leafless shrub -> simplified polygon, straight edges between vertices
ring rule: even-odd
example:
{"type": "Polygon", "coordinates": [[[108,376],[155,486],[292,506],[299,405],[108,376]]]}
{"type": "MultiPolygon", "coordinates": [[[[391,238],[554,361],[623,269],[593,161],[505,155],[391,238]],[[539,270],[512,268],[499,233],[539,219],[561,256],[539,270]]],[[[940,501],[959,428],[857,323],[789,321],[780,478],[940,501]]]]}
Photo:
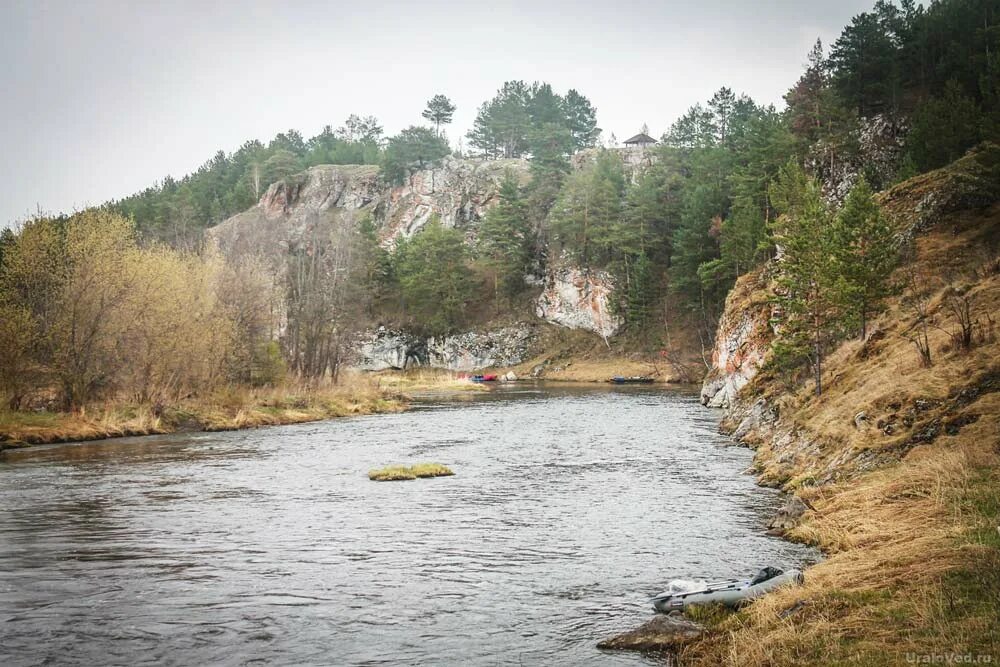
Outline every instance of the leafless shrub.
{"type": "Polygon", "coordinates": [[[989,312],[983,312],[983,320],[977,320],[974,326],[975,330],[974,334],[974,338],[977,344],[981,345],[995,342],[996,338],[995,325],[995,321],[989,312]]]}
{"type": "Polygon", "coordinates": [[[986,258],[984,262],[976,269],[976,277],[982,279],[997,275],[1000,275],[1000,254],[995,253],[986,258]]]}
{"type": "Polygon", "coordinates": [[[922,367],[929,367],[933,364],[929,336],[929,330],[932,325],[932,321],[930,313],[930,301],[931,291],[912,265],[906,270],[905,283],[908,292],[903,299],[903,304],[910,312],[914,322],[901,331],[901,335],[912,343],[917,349],[922,367]]]}

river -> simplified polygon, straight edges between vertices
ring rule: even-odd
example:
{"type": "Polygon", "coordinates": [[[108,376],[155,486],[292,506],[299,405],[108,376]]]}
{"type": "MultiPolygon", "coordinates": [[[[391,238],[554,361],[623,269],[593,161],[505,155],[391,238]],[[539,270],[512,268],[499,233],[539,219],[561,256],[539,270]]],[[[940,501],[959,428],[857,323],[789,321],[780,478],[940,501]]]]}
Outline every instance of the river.
{"type": "Polygon", "coordinates": [[[458,398],[425,396],[408,412],[238,432],[179,434],[17,450],[0,455],[0,663],[7,665],[60,664],[295,665],[456,664],[592,665],[657,664],[652,658],[597,650],[594,643],[651,618],[649,599],[675,577],[738,577],[766,564],[796,566],[816,558],[812,550],[764,535],[764,525],[782,500],[745,473],[752,455],[716,433],[718,413],[701,407],[691,392],[647,388],[517,384],[458,398]],[[365,473],[374,466],[437,461],[453,467],[454,477],[389,483],[370,482],[365,473]]]}

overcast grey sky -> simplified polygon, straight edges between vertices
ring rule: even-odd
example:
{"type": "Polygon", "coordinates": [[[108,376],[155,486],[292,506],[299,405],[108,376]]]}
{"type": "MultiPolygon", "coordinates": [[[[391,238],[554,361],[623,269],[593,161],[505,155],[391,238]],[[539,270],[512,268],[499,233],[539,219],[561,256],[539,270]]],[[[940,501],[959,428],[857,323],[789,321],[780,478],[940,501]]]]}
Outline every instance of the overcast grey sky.
{"type": "Polygon", "coordinates": [[[350,2],[293,0],[189,1],[0,0],[0,88],[5,92],[0,115],[0,226],[35,211],[71,211],[139,190],[168,174],[179,176],[194,170],[217,150],[232,151],[248,138],[267,140],[279,131],[296,127],[308,138],[326,124],[339,125],[351,113],[376,115],[390,134],[417,122],[426,100],[437,92],[447,94],[459,107],[448,134],[453,141],[469,129],[478,106],[508,79],[545,80],[561,92],[576,87],[597,106],[600,127],[621,139],[638,131],[644,121],[658,137],[678,115],[725,84],[760,101],[777,103],[800,73],[807,52],[817,36],[829,45],[852,15],[871,7],[872,0],[777,0],[759,3],[736,0],[579,2],[473,2],[354,0],[350,2]]]}

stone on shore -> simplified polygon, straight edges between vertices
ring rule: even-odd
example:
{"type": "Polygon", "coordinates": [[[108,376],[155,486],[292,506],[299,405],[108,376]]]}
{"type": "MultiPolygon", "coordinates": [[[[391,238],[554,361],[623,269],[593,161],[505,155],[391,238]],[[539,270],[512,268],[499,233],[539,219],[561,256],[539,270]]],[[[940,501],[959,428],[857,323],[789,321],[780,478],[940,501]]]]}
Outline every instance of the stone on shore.
{"type": "Polygon", "coordinates": [[[701,636],[704,631],[702,626],[679,615],[659,615],[635,629],[600,642],[596,647],[603,649],[645,651],[674,651],[701,636]]]}
{"type": "Polygon", "coordinates": [[[791,495],[786,501],[769,524],[769,534],[776,535],[781,535],[794,528],[798,525],[802,517],[809,508],[805,502],[797,496],[791,495]]]}

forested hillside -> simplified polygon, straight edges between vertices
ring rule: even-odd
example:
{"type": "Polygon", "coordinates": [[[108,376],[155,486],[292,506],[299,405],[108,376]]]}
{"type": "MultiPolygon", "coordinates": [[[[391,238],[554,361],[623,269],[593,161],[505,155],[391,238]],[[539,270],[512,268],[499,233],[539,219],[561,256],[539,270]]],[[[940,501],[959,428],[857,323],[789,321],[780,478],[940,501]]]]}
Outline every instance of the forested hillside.
{"type": "Polygon", "coordinates": [[[94,212],[32,221],[0,242],[0,302],[10,334],[3,339],[5,362],[4,394],[14,407],[40,386],[58,386],[65,405],[126,391],[145,400],[159,389],[175,396],[207,383],[278,381],[286,371],[313,378],[335,376],[352,333],[388,321],[440,336],[482,324],[497,313],[530,311],[536,284],[556,266],[607,274],[630,343],[651,351],[665,346],[664,321],[690,322],[703,347],[709,347],[727,294],[737,278],[775,255],[780,244],[789,254],[786,310],[803,323],[785,343],[790,366],[818,366],[829,342],[858,333],[888,287],[884,280],[898,249],[884,236],[873,192],[951,161],[982,140],[1000,140],[1000,4],[995,0],[947,0],[922,7],[908,0],[897,5],[883,1],[853,19],[829,50],[817,42],[781,108],[740,95],[734,81],[672,123],[657,146],[642,149],[639,162],[601,136],[595,106],[576,88],[560,93],[544,82],[507,81],[481,106],[465,142],[448,142],[444,134],[456,108],[444,94],[433,95],[423,115],[429,126],[414,125],[387,139],[377,118],[355,116],[308,139],[292,129],[265,143],[251,140],[232,153],[219,152],[194,174],[164,181],[94,212]],[[464,160],[527,159],[530,178],[505,178],[493,207],[465,230],[432,224],[412,238],[386,245],[379,236],[379,208],[349,233],[357,270],[338,274],[332,237],[290,251],[280,274],[263,275],[261,265],[222,266],[203,246],[203,231],[254,205],[273,182],[298,187],[302,170],[317,165],[378,164],[382,187],[390,190],[452,155],[464,160]],[[202,373],[155,371],[141,360],[185,353],[173,348],[153,353],[158,337],[134,327],[159,327],[152,311],[137,318],[131,310],[161,294],[169,282],[173,313],[194,313],[184,298],[214,314],[192,319],[183,340],[208,340],[217,333],[229,342],[208,349],[202,373]],[[308,343],[288,335],[299,330],[295,314],[308,312],[322,323],[308,343]],[[296,350],[305,345],[328,351],[321,363],[304,363],[296,350]],[[346,288],[363,298],[314,300],[329,287],[346,288]],[[149,369],[138,380],[113,369],[124,366],[149,369]],[[837,257],[837,265],[818,272],[819,257],[837,257]],[[86,341],[78,338],[80,317],[92,324],[86,341]],[[100,225],[101,235],[86,233],[87,224],[100,225]],[[127,335],[111,323],[128,322],[127,335]]]}

